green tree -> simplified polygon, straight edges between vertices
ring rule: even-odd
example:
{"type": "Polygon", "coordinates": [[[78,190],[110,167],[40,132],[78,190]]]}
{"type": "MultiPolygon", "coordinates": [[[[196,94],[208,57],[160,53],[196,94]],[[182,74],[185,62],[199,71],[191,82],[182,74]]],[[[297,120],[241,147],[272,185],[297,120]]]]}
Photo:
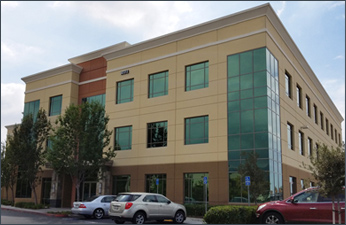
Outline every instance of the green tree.
{"type": "Polygon", "coordinates": [[[333,224],[335,224],[335,198],[337,201],[339,221],[339,225],[341,223],[341,219],[340,202],[339,195],[344,193],[345,179],[345,149],[339,147],[335,148],[331,146],[330,148],[324,144],[319,146],[316,150],[316,154],[310,155],[311,165],[307,165],[303,163],[304,167],[312,171],[312,175],[317,182],[317,186],[320,186],[319,191],[322,195],[327,196],[331,196],[332,200],[332,206],[333,224]]]}
{"type": "Polygon", "coordinates": [[[267,196],[268,196],[269,192],[269,183],[267,179],[266,178],[266,173],[260,168],[257,165],[258,154],[253,152],[249,153],[243,153],[242,156],[246,158],[245,162],[239,165],[238,170],[238,172],[241,176],[244,181],[245,177],[246,176],[250,176],[251,180],[251,186],[250,184],[249,189],[251,196],[251,197],[257,206],[257,200],[260,195],[267,196]]]}
{"type": "MultiPolygon", "coordinates": [[[[4,187],[6,191],[6,200],[8,200],[8,190],[11,189],[12,195],[12,201],[14,204],[14,187],[16,183],[17,177],[17,166],[15,158],[12,150],[9,145],[9,144],[5,145],[5,143],[1,143],[1,187],[4,187]]],[[[12,139],[8,136],[7,142],[10,142],[8,141],[12,139]]]]}
{"type": "Polygon", "coordinates": [[[107,130],[107,124],[109,120],[108,116],[106,116],[104,107],[100,104],[96,102],[87,103],[77,106],[72,104],[67,108],[62,116],[59,116],[56,122],[58,125],[54,130],[53,134],[51,137],[52,145],[48,152],[48,160],[51,164],[54,170],[61,174],[67,174],[71,176],[72,181],[76,187],[77,201],[81,198],[79,192],[81,183],[88,177],[93,177],[101,171],[105,169],[105,165],[115,156],[115,150],[111,147],[106,147],[109,145],[112,132],[107,130]]]}
{"type": "Polygon", "coordinates": [[[42,167],[45,162],[45,149],[44,147],[51,127],[46,114],[45,110],[40,109],[37,114],[35,121],[34,121],[32,113],[23,117],[21,124],[15,126],[12,137],[9,140],[9,147],[11,154],[13,158],[12,162],[17,166],[17,173],[21,175],[17,178],[26,182],[28,182],[34,194],[35,204],[38,204],[37,199],[36,188],[39,183],[39,172],[42,171],[42,167]]]}

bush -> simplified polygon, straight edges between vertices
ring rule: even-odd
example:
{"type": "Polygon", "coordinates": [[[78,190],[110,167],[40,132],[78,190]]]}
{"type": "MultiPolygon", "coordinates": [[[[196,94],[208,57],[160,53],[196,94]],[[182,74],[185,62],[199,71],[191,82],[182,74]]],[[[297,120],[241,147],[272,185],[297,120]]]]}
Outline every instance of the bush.
{"type": "MultiPolygon", "coordinates": [[[[187,204],[183,205],[185,206],[187,213],[188,216],[191,217],[203,217],[205,214],[205,204],[187,204]]],[[[207,208],[208,210],[213,206],[209,206],[208,204],[207,208]]]]}
{"type": "Polygon", "coordinates": [[[4,205],[13,205],[13,202],[5,199],[1,199],[1,204],[4,205]]]}
{"type": "Polygon", "coordinates": [[[208,224],[252,224],[256,223],[256,217],[255,213],[257,208],[257,206],[235,206],[230,205],[226,206],[219,206],[213,207],[206,213],[204,217],[204,221],[208,224]]]}
{"type": "Polygon", "coordinates": [[[34,209],[41,209],[45,208],[45,205],[41,204],[34,205],[36,204],[32,202],[17,202],[16,204],[15,202],[15,207],[23,208],[34,209]]]}

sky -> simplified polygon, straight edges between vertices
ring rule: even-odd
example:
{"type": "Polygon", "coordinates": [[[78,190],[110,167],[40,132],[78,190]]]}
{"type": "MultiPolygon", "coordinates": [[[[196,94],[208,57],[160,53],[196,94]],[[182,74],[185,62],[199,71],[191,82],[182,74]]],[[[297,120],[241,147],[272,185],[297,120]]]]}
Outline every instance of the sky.
{"type": "MultiPolygon", "coordinates": [[[[125,41],[134,44],[169,33],[267,3],[263,1],[194,1],[190,2],[180,1],[176,2],[170,1],[156,2],[142,1],[89,1],[85,2],[61,1],[1,1],[1,142],[6,141],[7,125],[20,124],[24,107],[24,98],[25,84],[21,78],[69,63],[68,59],[125,41]]],[[[293,1],[274,1],[269,2],[319,80],[342,115],[345,119],[345,1],[293,1]]],[[[345,121],[342,125],[344,141],[345,133],[345,121]]]]}

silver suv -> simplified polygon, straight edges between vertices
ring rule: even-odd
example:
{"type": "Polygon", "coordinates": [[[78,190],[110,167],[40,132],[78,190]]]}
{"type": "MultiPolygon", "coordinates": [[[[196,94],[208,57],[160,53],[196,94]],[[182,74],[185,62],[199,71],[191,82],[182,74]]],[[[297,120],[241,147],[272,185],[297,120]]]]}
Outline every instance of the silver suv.
{"type": "Polygon", "coordinates": [[[111,202],[109,210],[109,216],[114,222],[118,224],[122,224],[126,221],[131,221],[135,224],[143,224],[147,220],[157,220],[160,224],[166,219],[173,219],[173,222],[181,224],[186,218],[186,210],[184,206],[180,204],[174,203],[161,194],[147,193],[141,193],[132,192],[128,193],[120,193],[115,200],[111,202]]]}

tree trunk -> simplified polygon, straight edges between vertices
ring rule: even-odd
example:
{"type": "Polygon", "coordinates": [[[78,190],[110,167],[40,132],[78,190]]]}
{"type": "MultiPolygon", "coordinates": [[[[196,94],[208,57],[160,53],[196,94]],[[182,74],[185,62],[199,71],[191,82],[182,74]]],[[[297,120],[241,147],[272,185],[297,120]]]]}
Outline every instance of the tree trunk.
{"type": "Polygon", "coordinates": [[[335,205],[334,204],[335,198],[334,194],[332,197],[332,214],[333,224],[335,224],[335,205]]]}
{"type": "Polygon", "coordinates": [[[32,190],[34,195],[35,205],[37,205],[38,204],[37,199],[36,188],[35,188],[33,183],[31,184],[31,188],[32,190]]]}
{"type": "Polygon", "coordinates": [[[338,212],[338,216],[339,224],[341,224],[341,214],[340,203],[339,199],[340,200],[338,196],[337,198],[338,212]]]}
{"type": "Polygon", "coordinates": [[[8,186],[6,186],[6,200],[8,200],[8,186]]]}

